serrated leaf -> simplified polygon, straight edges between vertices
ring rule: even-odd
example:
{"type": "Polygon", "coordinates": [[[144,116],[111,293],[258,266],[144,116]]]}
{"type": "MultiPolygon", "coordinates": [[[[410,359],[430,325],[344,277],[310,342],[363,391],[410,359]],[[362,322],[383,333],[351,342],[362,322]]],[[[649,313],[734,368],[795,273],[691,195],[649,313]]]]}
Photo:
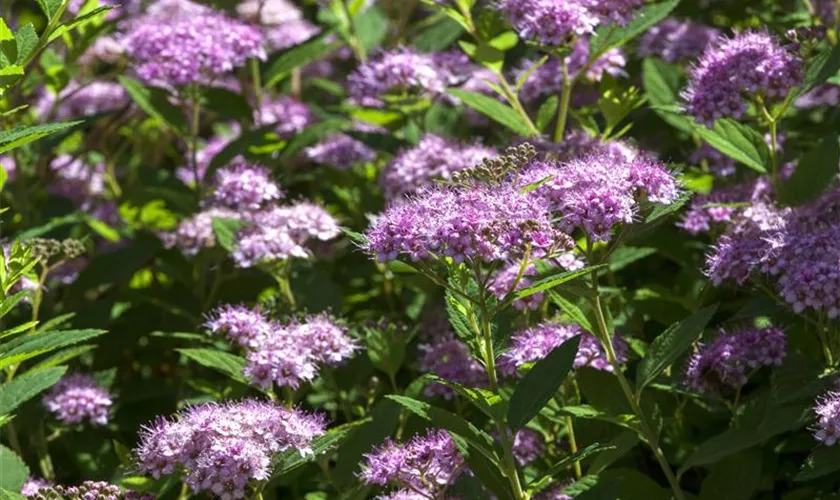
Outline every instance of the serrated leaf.
{"type": "Polygon", "coordinates": [[[635,262],[645,258],[656,253],[657,249],[648,247],[632,247],[624,246],[619,248],[614,252],[610,256],[608,264],[611,271],[616,272],[630,265],[635,262]]]}
{"type": "Polygon", "coordinates": [[[0,302],[0,318],[4,317],[10,311],[22,301],[31,295],[31,292],[27,290],[22,290],[12,295],[7,297],[0,302]]]}
{"type": "Polygon", "coordinates": [[[544,358],[537,362],[525,376],[518,383],[510,399],[507,414],[507,421],[509,428],[515,432],[524,426],[539,413],[558,390],[573,366],[581,336],[575,336],[554,349],[544,358]]]}
{"type": "Polygon", "coordinates": [[[26,64],[35,53],[35,48],[38,47],[38,34],[35,30],[35,26],[31,23],[27,23],[19,28],[15,34],[15,44],[17,48],[17,58],[15,63],[26,68],[26,64]]]}
{"type": "Polygon", "coordinates": [[[77,16],[70,21],[57,27],[50,35],[48,39],[48,43],[72,31],[92,22],[104,20],[104,14],[115,7],[111,5],[103,5],[85,13],[77,16]]]}
{"type": "Polygon", "coordinates": [[[44,370],[59,365],[77,357],[96,348],[96,346],[90,345],[81,345],[83,346],[74,347],[62,350],[48,357],[31,368],[28,373],[44,370]]]}
{"type": "Polygon", "coordinates": [[[484,389],[467,387],[457,383],[449,381],[435,375],[426,375],[432,381],[443,385],[453,390],[462,396],[491,419],[499,419],[504,416],[507,405],[505,401],[498,395],[484,389]]]}
{"type": "Polygon", "coordinates": [[[79,123],[79,121],[72,121],[37,125],[31,126],[20,126],[4,131],[0,132],[0,154],[29,143],[43,138],[49,135],[57,133],[69,128],[79,123]]]}
{"type": "Polygon", "coordinates": [[[212,228],[218,245],[229,252],[233,250],[236,244],[237,240],[236,236],[238,232],[245,224],[244,222],[238,219],[219,218],[215,217],[212,220],[212,228]]]}
{"type": "Polygon", "coordinates": [[[28,372],[14,379],[10,382],[0,385],[0,414],[7,414],[12,412],[23,403],[36,396],[56,383],[57,383],[67,370],[67,367],[61,366],[34,372],[28,372]]]}
{"type": "Polygon", "coordinates": [[[680,83],[680,72],[677,66],[666,62],[657,58],[645,58],[643,62],[643,86],[649,102],[653,105],[670,105],[678,102],[678,95],[680,83]]]}
{"type": "Polygon", "coordinates": [[[83,342],[104,334],[106,330],[87,329],[85,330],[68,330],[50,331],[18,337],[0,346],[0,368],[4,368],[58,349],[83,342]]]}
{"type": "Polygon", "coordinates": [[[551,122],[555,115],[559,104],[559,100],[558,96],[554,95],[548,98],[539,108],[535,124],[538,130],[544,131],[551,122]]]}
{"type": "Polygon", "coordinates": [[[169,95],[165,90],[153,87],[148,87],[138,80],[120,75],[118,79],[120,83],[134,102],[144,111],[168,127],[174,132],[185,136],[189,128],[183,111],[169,101],[169,95]]]}
{"type": "Polygon", "coordinates": [[[312,440],[311,445],[311,453],[303,454],[293,448],[274,457],[272,461],[274,468],[272,473],[272,477],[279,477],[292,471],[297,468],[306,464],[316,459],[320,456],[336,448],[349,436],[352,431],[358,427],[369,423],[373,420],[369,417],[341,425],[328,430],[325,434],[312,440]]]}
{"type": "Polygon", "coordinates": [[[444,18],[442,21],[427,28],[414,38],[413,45],[422,52],[436,52],[445,49],[461,36],[465,31],[463,26],[456,21],[450,18],[444,18]]]}
{"type": "Polygon", "coordinates": [[[818,146],[806,153],[798,163],[796,168],[790,178],[785,181],[780,187],[781,192],[780,197],[781,201],[788,205],[800,204],[814,199],[837,179],[837,166],[840,162],[840,137],[832,135],[822,140],[818,146]]]}
{"type": "Polygon", "coordinates": [[[38,325],[38,320],[33,320],[8,329],[0,331],[0,339],[25,331],[38,325]]]}
{"type": "Polygon", "coordinates": [[[295,69],[305,64],[317,61],[333,50],[341,46],[341,42],[331,40],[332,32],[327,32],[323,34],[296,46],[283,53],[273,62],[269,66],[265,73],[266,87],[272,87],[288,75],[295,69]]]}
{"type": "Polygon", "coordinates": [[[20,457],[11,450],[2,445],[0,445],[0,475],[0,488],[14,492],[20,491],[23,485],[29,476],[29,469],[20,457]]]}
{"type": "Polygon", "coordinates": [[[583,311],[576,305],[558,293],[553,291],[549,291],[549,298],[568,316],[585,330],[594,334],[594,330],[591,323],[583,311]]]}
{"type": "Polygon", "coordinates": [[[658,204],[657,203],[645,219],[645,224],[651,224],[662,218],[672,214],[676,212],[686,204],[689,200],[691,198],[689,194],[685,193],[681,193],[677,199],[666,205],[658,204]]]}
{"type": "Polygon", "coordinates": [[[565,469],[572,466],[576,462],[581,461],[596,454],[614,449],[614,447],[609,445],[603,445],[599,443],[593,443],[565,457],[553,465],[540,479],[536,480],[528,486],[529,491],[537,492],[546,488],[551,482],[554,476],[560,473],[565,469]]]}
{"type": "Polygon", "coordinates": [[[365,247],[368,245],[368,241],[366,237],[362,234],[343,227],[342,226],[341,230],[343,234],[356,244],[361,247],[365,247]]]}
{"type": "Polygon", "coordinates": [[[416,415],[428,421],[441,428],[451,432],[461,437],[474,447],[493,463],[498,463],[498,458],[493,449],[494,439],[489,435],[461,417],[448,411],[418,400],[403,396],[395,395],[387,395],[386,397],[396,402],[416,415]]]}
{"type": "Polygon", "coordinates": [[[820,446],[807,457],[800,471],[795,477],[795,481],[806,481],[832,474],[840,470],[840,446],[820,446]]]}
{"type": "Polygon", "coordinates": [[[623,26],[614,23],[599,27],[590,41],[590,60],[596,60],[603,54],[609,50],[623,45],[662,20],[677,6],[680,0],[672,0],[649,5],[636,11],[634,18],[623,26]]]}
{"type": "Polygon", "coordinates": [[[637,391],[641,391],[644,387],[654,381],[663,370],[677,360],[680,355],[688,349],[701,334],[717,309],[717,304],[702,309],[681,321],[673,324],[655,338],[649,347],[646,356],[642,359],[637,372],[637,391]]]}
{"type": "Polygon", "coordinates": [[[607,266],[605,263],[572,271],[566,271],[542,278],[534,282],[530,285],[515,292],[514,299],[518,300],[543,291],[549,290],[555,287],[591,273],[596,270],[607,266]]]}
{"type": "Polygon", "coordinates": [[[613,448],[598,455],[591,463],[587,471],[588,474],[597,474],[605,470],[615,462],[625,455],[641,442],[636,431],[626,431],[621,434],[606,444],[613,448]]]}
{"type": "Polygon", "coordinates": [[[246,363],[245,359],[239,356],[226,352],[213,349],[193,348],[176,349],[180,353],[203,366],[211,368],[228,376],[235,381],[247,384],[248,382],[243,373],[246,363]]]}
{"type": "Polygon", "coordinates": [[[508,128],[515,133],[524,137],[531,137],[537,135],[520,116],[509,106],[495,99],[476,92],[471,92],[459,89],[449,89],[448,93],[461,101],[466,105],[508,128]]]}
{"type": "Polygon", "coordinates": [[[63,0],[37,0],[37,2],[43,13],[44,13],[48,20],[52,20],[52,19],[59,11],[62,5],[63,0]]]}

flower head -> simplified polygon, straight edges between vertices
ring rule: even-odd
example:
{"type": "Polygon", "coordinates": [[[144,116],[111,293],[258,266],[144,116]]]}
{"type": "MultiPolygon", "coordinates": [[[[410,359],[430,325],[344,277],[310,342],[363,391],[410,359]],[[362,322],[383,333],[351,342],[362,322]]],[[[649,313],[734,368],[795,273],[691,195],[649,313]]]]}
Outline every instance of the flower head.
{"type": "Polygon", "coordinates": [[[278,186],[271,178],[269,170],[264,167],[247,162],[240,157],[234,160],[231,165],[216,172],[215,187],[212,200],[217,204],[235,210],[256,210],[262,207],[265,203],[279,199],[284,195],[278,186]]]}
{"type": "Polygon", "coordinates": [[[55,107],[55,112],[53,116],[55,120],[68,120],[74,118],[87,117],[106,112],[118,110],[130,104],[129,97],[122,85],[113,82],[97,81],[82,83],[72,81],[57,96],[47,93],[40,99],[36,106],[39,114],[45,119],[50,115],[51,110],[55,107]]]}
{"type": "Polygon", "coordinates": [[[495,156],[495,151],[491,148],[476,144],[461,144],[436,135],[429,134],[424,136],[415,146],[400,151],[381,173],[380,181],[389,199],[396,199],[412,193],[425,186],[430,186],[435,179],[449,179],[453,173],[476,166],[484,159],[495,156]]]}
{"type": "Polygon", "coordinates": [[[790,90],[802,82],[802,60],[779,45],[778,41],[768,33],[747,31],[732,38],[721,38],[707,47],[697,64],[690,72],[688,87],[684,94],[687,112],[694,115],[697,121],[711,128],[717,119],[727,117],[738,119],[747,111],[747,98],[760,96],[766,99],[783,99],[790,90]]]}
{"type": "Polygon", "coordinates": [[[108,391],[98,385],[94,379],[89,375],[77,373],[63,377],[44,397],[43,402],[44,406],[65,424],[78,424],[87,418],[93,425],[104,425],[108,423],[110,409],[114,402],[108,391]]]}
{"type": "MultiPolygon", "coordinates": [[[[418,349],[421,351],[420,366],[421,371],[434,374],[448,381],[468,387],[485,387],[488,382],[487,375],[482,365],[471,356],[469,348],[465,343],[458,339],[447,328],[448,334],[428,343],[421,344],[418,349]]],[[[454,391],[445,385],[438,383],[432,383],[426,386],[425,393],[429,396],[441,396],[446,399],[452,399],[455,395],[454,391]]]]}
{"type": "Polygon", "coordinates": [[[144,81],[172,86],[183,86],[193,83],[206,83],[223,76],[235,69],[244,65],[247,60],[253,58],[262,59],[266,57],[262,42],[262,36],[257,28],[215,12],[204,12],[191,16],[177,16],[173,18],[161,18],[154,22],[138,22],[124,39],[128,52],[135,62],[137,73],[144,81]]]}
{"type": "Polygon", "coordinates": [[[535,252],[550,252],[570,246],[569,239],[554,229],[544,203],[535,197],[524,195],[518,187],[506,184],[497,187],[483,184],[477,184],[464,187],[427,188],[403,204],[393,205],[375,221],[367,233],[368,243],[367,249],[382,261],[393,260],[404,254],[413,260],[429,259],[434,255],[450,257],[457,263],[469,259],[486,262],[513,259],[523,254],[528,246],[535,252]]]}
{"type": "Polygon", "coordinates": [[[764,366],[777,366],[781,364],[786,354],[786,343],[784,331],[776,328],[747,328],[733,331],[721,331],[710,344],[701,346],[700,350],[690,358],[685,376],[688,385],[699,392],[712,392],[722,394],[738,389],[746,384],[751,371],[764,366]]]}
{"type": "Polygon", "coordinates": [[[327,165],[342,170],[346,170],[359,163],[363,163],[373,161],[376,157],[376,152],[362,142],[357,140],[350,136],[345,134],[336,134],[317,144],[306,149],[305,152],[306,156],[315,163],[323,165],[327,165]]]}
{"type": "Polygon", "coordinates": [[[280,96],[274,99],[265,100],[255,112],[255,122],[261,125],[265,125],[276,124],[275,132],[283,138],[288,138],[302,131],[317,121],[316,118],[307,105],[290,96],[280,96]]]}
{"type": "Polygon", "coordinates": [[[440,72],[432,56],[419,53],[407,48],[399,48],[392,51],[382,53],[368,62],[358,67],[348,78],[348,92],[355,103],[368,107],[384,107],[386,96],[400,97],[404,94],[433,95],[442,92],[446,86],[445,75],[440,72]]]}
{"type": "Polygon", "coordinates": [[[211,333],[218,335],[224,335],[227,339],[244,347],[255,347],[262,338],[269,334],[273,326],[267,317],[262,312],[239,305],[231,305],[227,304],[219,307],[210,313],[204,325],[211,333]]]}
{"type": "MultiPolygon", "coordinates": [[[[552,351],[568,340],[577,336],[581,337],[574,363],[575,368],[586,366],[599,370],[612,371],[613,367],[607,359],[599,342],[594,336],[577,326],[553,322],[545,322],[518,332],[512,336],[510,349],[502,354],[499,360],[499,369],[501,373],[511,376],[517,374],[518,368],[528,363],[538,361],[546,356],[552,351]]],[[[628,349],[626,343],[616,334],[612,342],[619,360],[626,360],[628,349]]]]}
{"type": "Polygon", "coordinates": [[[49,487],[52,484],[43,479],[32,476],[30,476],[23,485],[21,489],[20,494],[26,497],[33,497],[37,495],[40,489],[49,487]]]}
{"type": "Polygon", "coordinates": [[[440,498],[440,494],[457,478],[463,468],[463,460],[453,440],[445,430],[431,430],[427,434],[416,436],[404,444],[398,444],[389,440],[369,454],[365,455],[366,461],[361,477],[367,484],[387,485],[391,484],[425,494],[432,498],[440,498]]]}
{"type": "Polygon", "coordinates": [[[840,393],[836,392],[828,392],[819,399],[817,404],[813,410],[817,417],[817,421],[814,430],[814,437],[827,446],[833,446],[840,438],[840,393]]]}
{"type": "Polygon", "coordinates": [[[720,33],[717,29],[689,20],[681,20],[673,18],[668,18],[652,27],[641,37],[638,49],[639,56],[643,57],[652,56],[657,56],[669,62],[686,61],[697,59],[708,45],[719,37],[720,33]]]}
{"type": "Polygon", "coordinates": [[[243,498],[251,483],[269,480],[272,459],[276,453],[291,449],[304,453],[311,453],[310,444],[313,438],[324,434],[325,424],[322,417],[283,407],[270,402],[247,399],[231,403],[209,403],[189,408],[170,420],[161,418],[143,430],[136,453],[139,469],[156,477],[166,474],[181,473],[184,481],[195,493],[206,492],[223,499],[243,498]]]}

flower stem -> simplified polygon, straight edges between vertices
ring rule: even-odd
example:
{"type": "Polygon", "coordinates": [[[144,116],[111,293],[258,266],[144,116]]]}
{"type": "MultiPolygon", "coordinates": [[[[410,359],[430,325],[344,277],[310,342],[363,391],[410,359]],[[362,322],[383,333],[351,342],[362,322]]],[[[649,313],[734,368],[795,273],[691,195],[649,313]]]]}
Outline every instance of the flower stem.
{"type": "Polygon", "coordinates": [[[778,155],[777,128],[777,123],[775,119],[771,119],[769,123],[769,131],[771,138],[771,142],[772,180],[774,188],[778,196],[779,188],[779,178],[778,155]]]}
{"type": "Polygon", "coordinates": [[[192,86],[190,94],[192,108],[191,113],[189,136],[190,162],[195,180],[196,192],[199,203],[202,198],[202,189],[203,181],[202,174],[200,173],[197,159],[198,141],[200,122],[200,109],[201,105],[200,98],[200,91],[197,86],[192,86]]]}
{"type": "Polygon", "coordinates": [[[539,130],[533,122],[521,103],[516,93],[507,81],[500,71],[497,75],[500,87],[503,92],[503,95],[516,112],[520,115],[524,123],[535,137],[539,137],[541,135],[539,130]]]}
{"type": "Polygon", "coordinates": [[[686,500],[678,481],[658,444],[658,438],[651,428],[644,413],[640,407],[638,399],[622,371],[620,362],[617,358],[606,323],[601,299],[597,289],[597,271],[593,271],[591,276],[594,295],[592,303],[596,316],[601,341],[623,392],[634,414],[639,418],[640,426],[639,432],[650,447],[674,493],[676,500],[686,500]]]}
{"type": "MultiPolygon", "coordinates": [[[[570,451],[574,454],[578,452],[578,448],[574,428],[572,416],[566,416],[565,419],[566,427],[569,440],[570,451]]],[[[575,478],[579,481],[582,477],[582,471],[581,466],[579,460],[574,460],[574,466],[575,478]]]]}
{"type": "Polygon", "coordinates": [[[554,138],[554,142],[558,143],[562,141],[564,136],[568,115],[571,94],[574,85],[574,81],[569,79],[568,68],[567,62],[565,57],[561,57],[562,86],[556,126],[554,138]]]}

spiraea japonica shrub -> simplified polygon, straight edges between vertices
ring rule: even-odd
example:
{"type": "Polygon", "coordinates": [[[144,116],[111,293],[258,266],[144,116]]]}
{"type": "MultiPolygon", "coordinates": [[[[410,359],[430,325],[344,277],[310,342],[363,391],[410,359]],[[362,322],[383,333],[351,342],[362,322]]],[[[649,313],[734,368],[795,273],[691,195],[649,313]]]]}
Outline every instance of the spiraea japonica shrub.
{"type": "Polygon", "coordinates": [[[828,499],[840,490],[840,2],[835,0],[176,0],[0,0],[0,484],[2,499],[194,498],[455,500],[642,499],[828,499]]]}

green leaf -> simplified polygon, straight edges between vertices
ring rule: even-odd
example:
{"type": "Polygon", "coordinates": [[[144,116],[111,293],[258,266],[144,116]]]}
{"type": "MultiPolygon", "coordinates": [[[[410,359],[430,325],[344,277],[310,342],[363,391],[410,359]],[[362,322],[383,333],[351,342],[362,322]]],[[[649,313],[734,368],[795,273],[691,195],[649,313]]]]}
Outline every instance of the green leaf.
{"type": "Polygon", "coordinates": [[[425,375],[429,380],[443,385],[455,391],[462,396],[491,419],[497,420],[501,418],[505,415],[506,402],[498,395],[486,389],[468,387],[455,383],[434,375],[425,375]]]}
{"type": "Polygon", "coordinates": [[[837,472],[840,468],[840,446],[820,446],[807,457],[800,471],[795,477],[795,481],[806,481],[814,479],[837,472]]]}
{"type": "Polygon", "coordinates": [[[346,236],[357,245],[361,247],[367,246],[368,242],[367,238],[362,234],[351,230],[347,228],[342,227],[341,229],[342,233],[346,236]]]}
{"type": "Polygon", "coordinates": [[[539,413],[557,391],[572,368],[580,340],[580,336],[575,336],[554,349],[544,358],[537,362],[525,376],[518,383],[510,399],[507,414],[507,421],[509,428],[515,432],[524,426],[539,413]]]}
{"type": "Polygon", "coordinates": [[[657,204],[654,207],[645,219],[645,224],[649,225],[664,217],[673,214],[685,205],[691,197],[688,193],[681,193],[676,200],[666,205],[657,204]]]}
{"type": "Polygon", "coordinates": [[[27,290],[22,290],[12,295],[7,297],[0,302],[0,318],[4,317],[8,313],[23,300],[30,296],[31,292],[27,290]]]}
{"type": "Polygon", "coordinates": [[[815,86],[823,83],[830,78],[836,75],[840,67],[840,45],[825,44],[822,50],[808,62],[805,69],[804,82],[802,88],[802,93],[806,92],[815,86]]]}
{"type": "Polygon", "coordinates": [[[616,272],[637,261],[645,258],[656,253],[657,249],[648,247],[634,247],[622,246],[612,253],[608,263],[611,271],[616,272]]]}
{"type": "Polygon", "coordinates": [[[59,11],[62,5],[63,0],[36,0],[39,6],[49,21],[52,19],[59,11]]]}
{"type": "Polygon", "coordinates": [[[213,349],[193,348],[183,348],[176,351],[204,366],[218,371],[228,376],[235,381],[245,384],[249,383],[242,373],[246,365],[246,360],[237,355],[213,349]]]}
{"type": "Polygon", "coordinates": [[[559,104],[559,100],[558,96],[554,95],[548,98],[539,108],[535,124],[538,130],[544,131],[551,122],[555,115],[559,104]]]}
{"type": "Polygon", "coordinates": [[[421,51],[426,52],[436,52],[447,48],[465,32],[464,28],[456,21],[450,18],[444,18],[442,21],[422,31],[418,36],[414,38],[413,45],[421,51]]]}
{"type": "Polygon", "coordinates": [[[36,141],[52,134],[60,132],[77,124],[79,121],[64,122],[45,124],[30,126],[20,126],[0,132],[0,153],[3,153],[31,142],[36,141]]]}
{"type": "Polygon", "coordinates": [[[183,111],[169,101],[169,94],[163,89],[145,86],[140,81],[120,75],[118,80],[132,99],[140,108],[176,133],[182,136],[186,135],[189,128],[183,111]]]}
{"type": "Polygon", "coordinates": [[[0,488],[0,500],[27,500],[28,497],[26,497],[17,492],[8,490],[4,488],[0,488]]]}
{"type": "Polygon", "coordinates": [[[551,482],[553,478],[567,468],[572,466],[576,462],[581,461],[593,455],[606,451],[612,450],[614,447],[607,445],[602,445],[599,443],[593,443],[565,457],[556,463],[547,471],[543,477],[531,483],[527,488],[533,492],[537,492],[546,488],[551,482]]]}
{"type": "Polygon", "coordinates": [[[76,17],[67,23],[61,25],[48,36],[48,43],[53,41],[63,35],[92,22],[103,21],[106,12],[114,8],[114,6],[108,5],[104,5],[76,17]]]}
{"type": "Polygon", "coordinates": [[[771,155],[763,136],[747,125],[740,123],[728,118],[717,119],[712,129],[697,123],[691,118],[685,116],[676,106],[657,106],[653,109],[670,123],[687,132],[696,134],[704,141],[715,149],[750,168],[762,173],[766,173],[771,162],[771,155]]]}
{"type": "Polygon", "coordinates": [[[4,446],[0,445],[0,474],[0,488],[14,492],[20,491],[23,485],[29,476],[29,469],[17,454],[4,446]]]}
{"type": "Polygon", "coordinates": [[[599,27],[590,41],[590,60],[596,60],[603,54],[609,50],[623,45],[666,17],[678,4],[680,0],[672,0],[649,5],[637,11],[634,19],[625,25],[621,26],[614,23],[609,25],[599,27]]]}
{"type": "Polygon", "coordinates": [[[0,331],[0,339],[25,331],[34,327],[38,325],[38,320],[32,320],[8,329],[0,331]]]}
{"type": "Polygon", "coordinates": [[[809,413],[810,408],[797,405],[770,408],[755,425],[743,425],[742,427],[729,429],[703,442],[685,462],[678,473],[680,475],[686,470],[694,466],[703,465],[717,462],[722,459],[731,455],[758,445],[779,434],[793,430],[803,425],[805,416],[809,413]]]}
{"type": "Polygon", "coordinates": [[[303,455],[293,448],[279,454],[272,460],[274,468],[272,475],[273,478],[279,477],[292,471],[297,468],[315,460],[321,455],[333,450],[346,440],[353,430],[363,425],[370,423],[372,419],[368,417],[341,425],[330,429],[323,435],[312,440],[311,446],[312,454],[303,455]]]}
{"type": "Polygon", "coordinates": [[[654,381],[663,370],[677,360],[680,355],[687,350],[700,335],[716,311],[717,304],[700,310],[681,321],[671,325],[652,342],[645,357],[639,365],[636,379],[637,391],[641,391],[645,386],[654,381]]]}
{"type": "Polygon", "coordinates": [[[790,205],[800,204],[814,199],[833,183],[837,176],[837,166],[840,161],[840,138],[834,134],[823,139],[819,145],[805,154],[799,162],[791,177],[781,185],[781,191],[780,198],[783,203],[790,205]]]}
{"type": "Polygon", "coordinates": [[[354,17],[352,21],[354,23],[356,32],[361,45],[365,52],[369,52],[374,49],[382,43],[387,35],[388,29],[388,19],[382,9],[375,5],[373,5],[354,17]]]}
{"type": "Polygon", "coordinates": [[[499,500],[515,500],[510,485],[507,479],[503,474],[497,464],[490,460],[480,453],[472,453],[473,447],[469,447],[466,454],[461,450],[462,455],[466,455],[465,459],[470,471],[472,471],[485,487],[494,493],[499,500]]]}
{"type": "Polygon", "coordinates": [[[387,395],[386,397],[396,402],[416,415],[436,425],[461,437],[473,446],[493,463],[498,463],[498,458],[493,449],[494,439],[489,435],[461,417],[457,415],[418,400],[403,396],[395,395],[387,395]]]}
{"type": "Polygon", "coordinates": [[[677,66],[666,62],[657,58],[645,58],[643,62],[643,86],[649,102],[653,105],[670,105],[678,102],[678,95],[680,84],[680,72],[677,66]]]}
{"type": "Polygon", "coordinates": [[[606,264],[600,264],[588,267],[572,271],[566,271],[542,278],[534,282],[527,287],[517,291],[514,295],[515,300],[521,299],[543,291],[548,290],[567,282],[589,274],[595,270],[606,267],[606,264]]]}
{"type": "Polygon", "coordinates": [[[338,450],[338,456],[332,474],[333,479],[340,488],[348,488],[358,480],[357,475],[360,465],[364,460],[364,454],[370,453],[373,448],[395,432],[401,419],[401,407],[392,401],[383,398],[367,413],[372,417],[372,421],[353,430],[340,446],[338,450]]]}
{"type": "Polygon", "coordinates": [[[87,329],[85,330],[67,330],[51,331],[18,337],[0,346],[0,368],[4,368],[55,350],[82,342],[104,334],[106,330],[87,329]]]}
{"type": "Polygon", "coordinates": [[[579,307],[555,291],[549,291],[549,297],[554,304],[558,306],[562,311],[565,314],[584,329],[590,333],[594,333],[593,327],[586,315],[579,307]]]}
{"type": "Polygon", "coordinates": [[[89,345],[83,345],[62,350],[48,357],[31,368],[28,373],[44,370],[64,363],[81,355],[94,349],[97,346],[89,345]]]}
{"type": "Polygon", "coordinates": [[[316,37],[294,47],[281,54],[273,63],[271,63],[265,73],[266,88],[273,86],[287,76],[295,69],[305,64],[319,60],[333,50],[341,46],[341,42],[331,40],[332,32],[327,32],[322,35],[316,37]]]}
{"type": "Polygon", "coordinates": [[[713,465],[710,473],[703,482],[698,500],[716,500],[724,498],[728,500],[749,500],[757,490],[761,479],[762,458],[759,450],[751,450],[727,458],[713,465]]]}
{"type": "Polygon", "coordinates": [[[219,87],[206,87],[202,89],[202,94],[207,109],[218,114],[220,118],[227,120],[231,120],[243,122],[251,122],[253,119],[253,111],[247,100],[241,94],[219,87]]]}
{"type": "Polygon", "coordinates": [[[495,99],[476,92],[471,92],[459,89],[451,89],[447,92],[455,97],[471,108],[481,113],[495,121],[505,126],[517,134],[527,138],[536,135],[530,128],[520,115],[509,106],[495,99]]]}
{"type": "Polygon", "coordinates": [[[29,60],[35,53],[35,48],[38,47],[38,34],[35,30],[35,26],[30,23],[28,23],[19,28],[15,34],[15,43],[17,47],[17,59],[15,63],[21,66],[25,67],[29,60]]]}
{"type": "Polygon", "coordinates": [[[0,415],[10,413],[23,403],[36,396],[59,381],[66,371],[67,367],[62,366],[47,369],[35,372],[28,372],[0,386],[0,415]]]}
{"type": "Polygon", "coordinates": [[[212,226],[216,240],[220,247],[229,252],[233,250],[236,244],[237,239],[236,238],[237,232],[246,224],[242,221],[237,219],[220,218],[214,217],[212,220],[212,226]]]}
{"type": "Polygon", "coordinates": [[[612,447],[612,449],[599,454],[592,462],[587,471],[588,474],[597,474],[605,470],[635,447],[640,441],[637,431],[625,431],[606,444],[612,447]]]}

